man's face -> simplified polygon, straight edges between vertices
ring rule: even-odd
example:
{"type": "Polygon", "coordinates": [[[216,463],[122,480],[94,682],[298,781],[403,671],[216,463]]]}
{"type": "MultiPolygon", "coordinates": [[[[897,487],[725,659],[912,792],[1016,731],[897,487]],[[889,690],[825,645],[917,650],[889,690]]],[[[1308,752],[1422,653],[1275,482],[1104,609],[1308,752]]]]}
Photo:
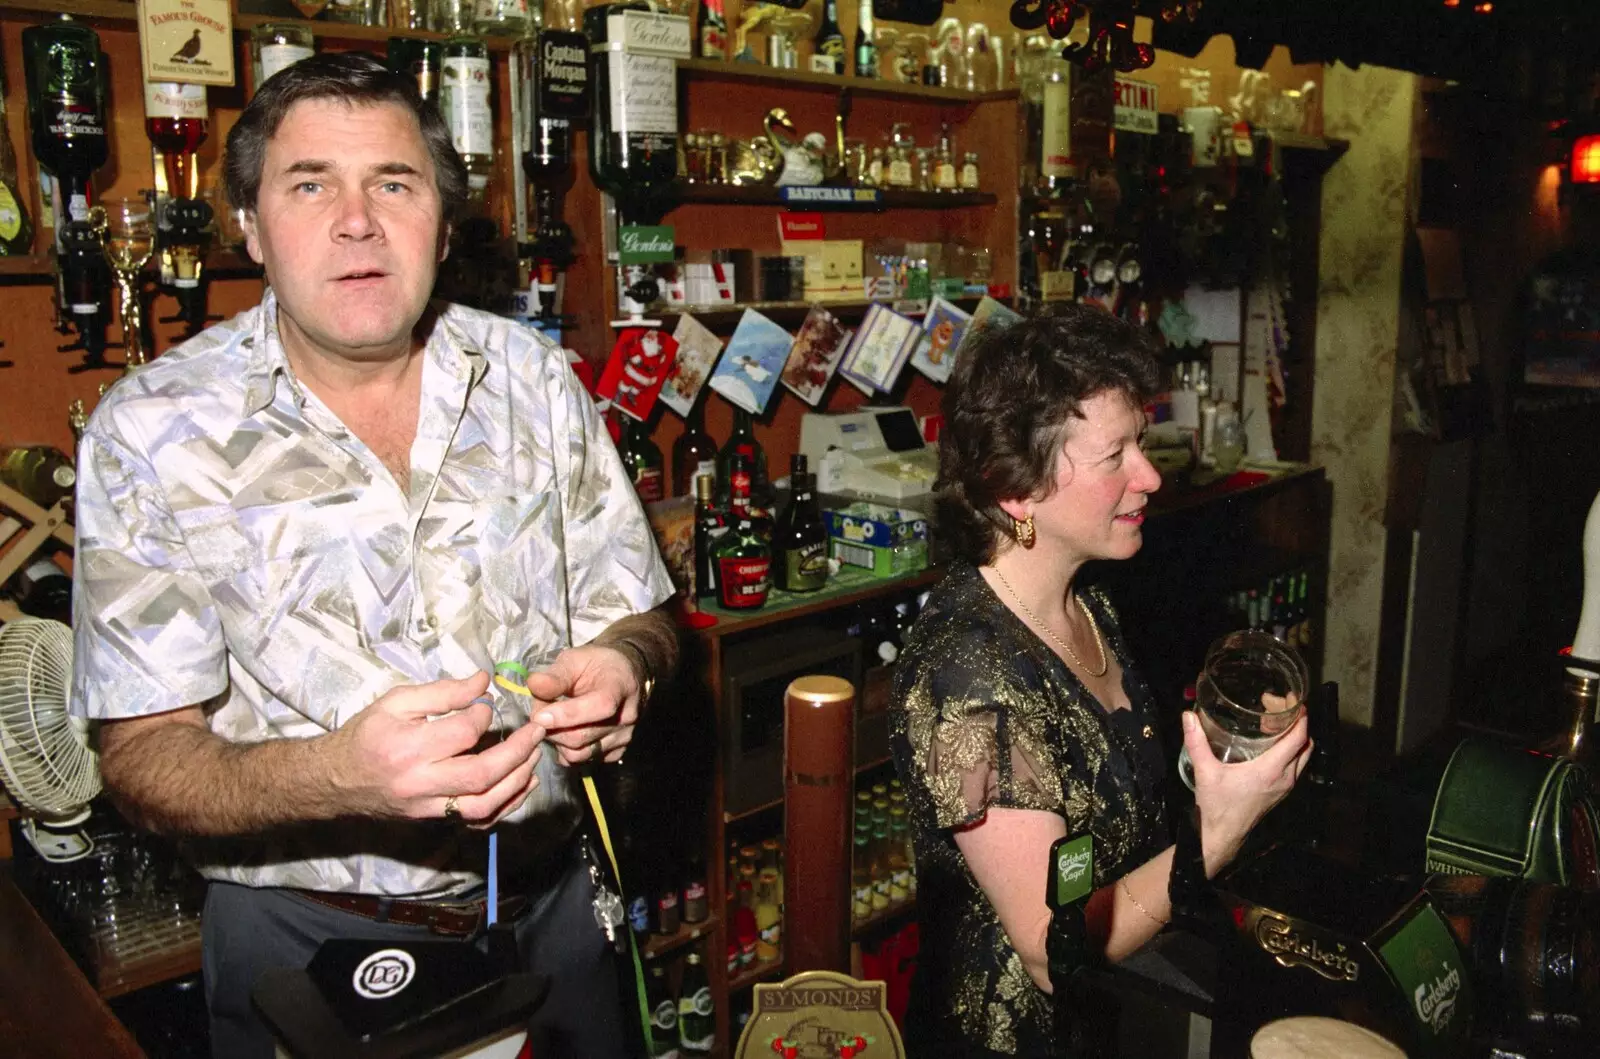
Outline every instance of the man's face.
{"type": "Polygon", "coordinates": [[[416,118],[399,104],[350,105],[338,100],[311,100],[294,103],[266,147],[256,209],[243,220],[251,258],[263,264],[278,301],[280,335],[290,348],[355,361],[385,360],[410,352],[412,330],[425,308],[445,246],[445,229],[433,165],[416,118]]]}

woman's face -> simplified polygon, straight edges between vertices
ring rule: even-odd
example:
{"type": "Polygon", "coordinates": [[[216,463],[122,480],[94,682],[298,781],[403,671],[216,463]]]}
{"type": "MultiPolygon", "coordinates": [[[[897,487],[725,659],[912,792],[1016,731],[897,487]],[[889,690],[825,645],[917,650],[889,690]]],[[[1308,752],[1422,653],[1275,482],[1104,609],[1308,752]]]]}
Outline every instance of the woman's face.
{"type": "Polygon", "coordinates": [[[1139,445],[1145,429],[1144,414],[1123,395],[1108,390],[1081,402],[1082,418],[1069,419],[1062,451],[1058,454],[1053,491],[1043,498],[1022,503],[1024,516],[1031,509],[1039,544],[1080,563],[1094,559],[1126,559],[1136,554],[1142,543],[1142,527],[1148,495],[1160,487],[1160,476],[1139,445]]]}

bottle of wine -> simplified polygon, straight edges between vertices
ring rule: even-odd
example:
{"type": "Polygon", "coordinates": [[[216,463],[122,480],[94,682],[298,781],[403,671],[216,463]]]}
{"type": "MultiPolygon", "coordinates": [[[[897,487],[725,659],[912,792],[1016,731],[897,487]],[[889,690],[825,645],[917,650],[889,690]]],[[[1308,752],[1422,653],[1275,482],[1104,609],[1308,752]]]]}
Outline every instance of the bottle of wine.
{"type": "Polygon", "coordinates": [[[687,1055],[708,1055],[715,1045],[715,1007],[702,957],[698,950],[693,950],[686,957],[678,1003],[678,1027],[682,1052],[687,1055]]]}
{"type": "Polygon", "coordinates": [[[687,18],[656,13],[644,0],[626,2],[593,7],[584,12],[584,25],[592,47],[595,97],[593,128],[589,136],[591,173],[597,185],[617,198],[621,213],[629,223],[645,223],[659,214],[676,183],[679,141],[676,57],[691,52],[687,18]]]}
{"type": "Polygon", "coordinates": [[[700,0],[698,34],[698,58],[722,61],[727,59],[728,28],[724,11],[724,0],[700,0]]]}
{"type": "Polygon", "coordinates": [[[474,32],[458,32],[446,40],[443,47],[441,67],[440,108],[450,129],[453,145],[467,168],[469,195],[474,202],[483,202],[493,164],[493,125],[490,101],[492,74],[488,49],[483,39],[474,32]]]}
{"type": "Polygon", "coordinates": [[[648,969],[646,985],[646,997],[650,1015],[652,1046],[651,1059],[676,1059],[680,1055],[678,1024],[679,1015],[676,1002],[671,994],[665,968],[658,962],[652,962],[648,969]]]}
{"type": "MultiPolygon", "coordinates": [[[[86,222],[92,195],[90,184],[92,173],[106,163],[108,152],[106,125],[106,73],[98,34],[63,14],[60,21],[29,27],[22,31],[30,125],[35,156],[56,178],[67,219],[86,222]]],[[[58,232],[64,219],[57,217],[58,232]]]]}
{"type": "Polygon", "coordinates": [[[314,54],[314,38],[309,26],[285,23],[262,23],[251,30],[252,71],[254,91],[258,91],[264,82],[279,71],[314,54]]]}
{"type": "Polygon", "coordinates": [[[202,85],[147,81],[144,86],[147,137],[162,156],[168,197],[192,199],[198,196],[198,170],[195,153],[207,138],[209,127],[209,112],[206,87],[202,85]]]}
{"type": "Polygon", "coordinates": [[[633,483],[642,501],[649,502],[663,499],[663,462],[660,450],[650,438],[644,423],[626,416],[620,453],[633,483]]]}
{"type": "Polygon", "coordinates": [[[775,529],[772,546],[774,555],[780,563],[779,584],[785,591],[798,592],[818,591],[825,586],[828,571],[826,534],[812,476],[807,472],[807,458],[801,453],[791,457],[790,501],[775,529]]]}
{"type": "Polygon", "coordinates": [[[6,121],[4,98],[0,96],[0,256],[28,255],[32,248],[32,228],[19,191],[19,179],[17,159],[9,136],[9,127],[6,121]]]}
{"type": "Polygon", "coordinates": [[[704,403],[696,402],[686,417],[684,431],[674,443],[672,453],[673,496],[688,495],[694,478],[708,469],[715,474],[716,446],[704,428],[704,403]]]}
{"type": "Polygon", "coordinates": [[[858,7],[858,22],[855,49],[855,73],[857,77],[874,78],[879,77],[879,56],[875,38],[875,30],[873,14],[873,0],[860,0],[858,7]]]}
{"type": "Polygon", "coordinates": [[[717,491],[719,502],[728,504],[733,458],[737,455],[746,458],[751,478],[751,500],[757,515],[770,511],[770,486],[764,449],[754,435],[753,418],[749,412],[735,407],[733,432],[717,454],[717,491]]]}
{"type": "Polygon", "coordinates": [[[822,18],[814,39],[814,53],[812,59],[812,71],[843,75],[845,71],[846,42],[838,22],[837,0],[824,0],[822,18]]]}
{"type": "Polygon", "coordinates": [[[747,457],[735,454],[730,463],[730,518],[733,527],[713,547],[712,560],[715,565],[721,606],[728,609],[755,609],[765,604],[770,586],[771,548],[751,510],[751,474],[747,457]]]}
{"type": "Polygon", "coordinates": [[[22,446],[6,450],[0,457],[0,480],[42,508],[48,509],[61,499],[71,497],[76,483],[76,475],[72,461],[58,449],[46,446],[22,446]]]}

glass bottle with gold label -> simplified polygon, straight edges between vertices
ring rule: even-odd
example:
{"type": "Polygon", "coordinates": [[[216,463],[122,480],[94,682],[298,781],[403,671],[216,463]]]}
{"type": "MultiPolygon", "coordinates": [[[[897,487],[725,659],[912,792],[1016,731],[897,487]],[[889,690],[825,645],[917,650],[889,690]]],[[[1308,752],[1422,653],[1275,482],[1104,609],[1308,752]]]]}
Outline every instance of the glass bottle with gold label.
{"type": "Polygon", "coordinates": [[[32,249],[32,231],[19,189],[17,160],[8,132],[3,95],[0,95],[0,256],[26,255],[32,249]]]}

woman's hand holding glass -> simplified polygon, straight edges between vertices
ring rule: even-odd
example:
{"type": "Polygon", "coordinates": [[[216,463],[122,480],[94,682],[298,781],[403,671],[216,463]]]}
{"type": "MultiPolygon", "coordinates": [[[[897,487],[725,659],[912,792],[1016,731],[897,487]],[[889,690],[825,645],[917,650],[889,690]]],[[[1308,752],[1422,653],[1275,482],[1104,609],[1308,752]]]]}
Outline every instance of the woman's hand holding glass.
{"type": "Polygon", "coordinates": [[[1267,750],[1251,760],[1229,763],[1218,760],[1194,710],[1183,714],[1183,736],[1193,776],[1199,829],[1208,878],[1234,859],[1248,834],[1270,810],[1287,796],[1309,760],[1313,744],[1308,735],[1308,723],[1303,711],[1291,727],[1267,750]]]}

